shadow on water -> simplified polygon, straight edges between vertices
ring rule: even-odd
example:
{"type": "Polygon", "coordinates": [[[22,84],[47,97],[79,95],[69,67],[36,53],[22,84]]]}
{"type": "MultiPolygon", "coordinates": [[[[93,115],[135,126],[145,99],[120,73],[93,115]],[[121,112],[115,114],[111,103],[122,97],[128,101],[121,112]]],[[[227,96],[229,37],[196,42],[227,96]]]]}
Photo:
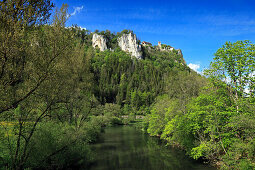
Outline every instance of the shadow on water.
{"type": "Polygon", "coordinates": [[[167,147],[157,138],[151,137],[145,134],[131,126],[120,126],[116,127],[112,127],[106,128],[99,142],[95,144],[91,145],[92,149],[94,153],[94,160],[90,165],[89,169],[94,170],[154,170],[189,170],[193,169],[198,170],[211,170],[216,169],[208,165],[202,164],[191,159],[187,157],[183,151],[173,148],[167,147]]]}

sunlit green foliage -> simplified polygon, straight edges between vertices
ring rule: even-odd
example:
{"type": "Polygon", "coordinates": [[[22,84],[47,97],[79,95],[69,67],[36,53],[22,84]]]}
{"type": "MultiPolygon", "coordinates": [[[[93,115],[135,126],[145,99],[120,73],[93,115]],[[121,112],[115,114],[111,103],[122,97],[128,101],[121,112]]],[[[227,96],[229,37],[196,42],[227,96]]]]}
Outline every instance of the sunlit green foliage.
{"type": "Polygon", "coordinates": [[[218,165],[223,168],[230,169],[251,169],[255,167],[254,147],[255,129],[255,116],[254,112],[255,108],[254,97],[254,60],[255,62],[254,54],[255,46],[248,41],[238,41],[234,43],[227,42],[223,47],[219,49],[215,55],[214,62],[211,63],[211,68],[205,71],[208,77],[208,81],[207,85],[202,83],[203,79],[196,76],[195,82],[187,78],[181,79],[172,75],[168,80],[175,80],[168,83],[169,90],[168,91],[169,96],[168,99],[165,97],[155,103],[147,120],[148,127],[147,131],[152,135],[159,135],[170,143],[176,145],[183,147],[192,158],[197,159],[202,158],[210,161],[218,165]],[[157,104],[167,109],[154,109],[157,104]],[[161,103],[165,100],[166,106],[161,103]],[[200,90],[202,84],[206,85],[200,90]],[[171,87],[176,87],[175,89],[171,89],[171,87]],[[173,85],[178,84],[179,87],[173,85]]]}

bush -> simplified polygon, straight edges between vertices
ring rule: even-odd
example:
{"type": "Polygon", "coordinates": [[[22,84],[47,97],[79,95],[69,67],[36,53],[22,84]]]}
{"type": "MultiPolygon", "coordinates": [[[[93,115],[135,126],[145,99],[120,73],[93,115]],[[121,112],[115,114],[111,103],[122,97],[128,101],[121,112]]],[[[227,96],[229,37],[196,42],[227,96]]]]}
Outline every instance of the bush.
{"type": "Polygon", "coordinates": [[[26,167],[37,168],[42,169],[57,169],[70,168],[82,166],[86,166],[91,160],[91,152],[88,144],[97,140],[102,129],[101,127],[106,125],[107,121],[104,116],[92,116],[88,122],[84,122],[82,126],[78,128],[74,126],[67,123],[61,123],[51,122],[43,123],[39,124],[31,142],[30,148],[31,152],[27,162],[26,167]]]}
{"type": "Polygon", "coordinates": [[[84,164],[90,160],[90,150],[88,144],[88,137],[93,134],[88,133],[84,133],[85,131],[76,129],[72,126],[66,123],[61,123],[49,122],[47,123],[41,123],[38,128],[32,139],[30,148],[31,152],[26,167],[38,168],[51,169],[61,169],[66,167],[70,167],[74,165],[80,164],[84,164]]]}
{"type": "Polygon", "coordinates": [[[123,123],[121,119],[117,117],[112,117],[110,121],[110,124],[113,125],[122,125],[123,123]]]}

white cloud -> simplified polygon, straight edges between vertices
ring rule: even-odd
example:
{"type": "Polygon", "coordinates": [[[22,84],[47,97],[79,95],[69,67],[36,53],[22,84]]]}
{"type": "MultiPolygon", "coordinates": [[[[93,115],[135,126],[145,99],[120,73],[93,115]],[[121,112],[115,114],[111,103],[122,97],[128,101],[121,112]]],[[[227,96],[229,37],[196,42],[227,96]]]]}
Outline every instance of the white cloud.
{"type": "Polygon", "coordinates": [[[191,63],[187,65],[193,70],[199,73],[201,73],[197,70],[200,68],[200,64],[195,64],[191,63]]]}
{"type": "Polygon", "coordinates": [[[83,8],[83,6],[79,7],[74,7],[74,12],[69,15],[73,16],[77,14],[75,13],[80,13],[83,8]]]}

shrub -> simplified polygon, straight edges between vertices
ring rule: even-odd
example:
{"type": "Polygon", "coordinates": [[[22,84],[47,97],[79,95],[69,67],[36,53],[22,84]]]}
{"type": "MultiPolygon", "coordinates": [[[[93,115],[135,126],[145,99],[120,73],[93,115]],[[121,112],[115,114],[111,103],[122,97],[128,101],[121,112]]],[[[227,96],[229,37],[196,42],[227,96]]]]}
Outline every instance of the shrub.
{"type": "Polygon", "coordinates": [[[90,159],[90,152],[86,138],[88,134],[83,134],[83,132],[76,129],[72,126],[66,123],[46,122],[48,123],[42,123],[39,125],[37,130],[33,137],[30,148],[31,151],[26,167],[38,168],[53,169],[59,169],[72,166],[78,163],[84,163],[90,159]]]}

